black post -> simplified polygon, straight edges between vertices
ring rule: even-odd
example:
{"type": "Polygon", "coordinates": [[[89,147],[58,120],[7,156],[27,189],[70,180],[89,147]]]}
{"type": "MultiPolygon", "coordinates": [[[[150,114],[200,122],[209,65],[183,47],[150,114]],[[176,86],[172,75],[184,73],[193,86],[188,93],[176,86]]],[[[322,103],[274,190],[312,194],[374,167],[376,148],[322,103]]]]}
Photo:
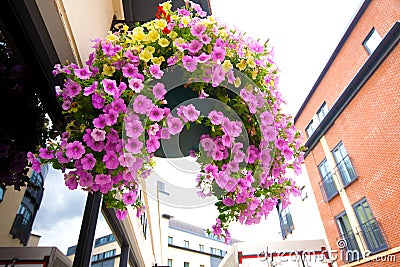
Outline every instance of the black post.
{"type": "Polygon", "coordinates": [[[81,228],[79,238],[73,263],[73,267],[88,267],[90,266],[92,250],[93,246],[94,238],[99,212],[101,201],[101,195],[98,191],[94,193],[88,193],[87,199],[83,216],[81,228]]]}
{"type": "Polygon", "coordinates": [[[129,249],[129,245],[123,245],[121,248],[120,260],[119,267],[127,267],[128,265],[129,249]]]}

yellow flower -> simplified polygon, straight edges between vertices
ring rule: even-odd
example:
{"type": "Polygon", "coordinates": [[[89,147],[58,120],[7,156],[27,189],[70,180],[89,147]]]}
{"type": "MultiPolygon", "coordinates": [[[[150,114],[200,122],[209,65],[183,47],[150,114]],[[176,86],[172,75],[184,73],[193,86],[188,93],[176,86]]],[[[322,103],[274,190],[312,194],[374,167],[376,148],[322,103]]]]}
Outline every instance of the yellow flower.
{"type": "Polygon", "coordinates": [[[228,72],[233,68],[233,66],[230,61],[231,60],[225,60],[222,65],[222,67],[223,71],[227,73],[228,72]]]}
{"type": "Polygon", "coordinates": [[[181,20],[182,23],[186,26],[190,23],[191,19],[189,16],[183,16],[181,20]]]}
{"type": "Polygon", "coordinates": [[[165,61],[165,58],[162,56],[158,57],[153,57],[151,60],[154,64],[161,65],[161,63],[165,61]]]}
{"type": "Polygon", "coordinates": [[[168,35],[171,39],[175,39],[178,35],[175,31],[171,31],[168,35]]]}
{"type": "Polygon", "coordinates": [[[164,11],[170,11],[172,6],[170,2],[171,1],[168,1],[161,4],[162,8],[163,6],[164,11]]]}
{"type": "Polygon", "coordinates": [[[255,69],[251,72],[252,76],[252,78],[254,81],[257,77],[258,72],[257,69],[255,69]]]}
{"type": "Polygon", "coordinates": [[[129,30],[129,26],[125,24],[124,23],[123,28],[124,32],[127,32],[129,30]]]}
{"type": "Polygon", "coordinates": [[[149,45],[150,46],[148,46],[144,49],[147,50],[152,54],[155,52],[155,48],[154,47],[149,45]]]}
{"type": "Polygon", "coordinates": [[[147,37],[148,41],[154,42],[158,40],[160,36],[158,32],[159,31],[153,30],[152,30],[148,33],[147,37]]]}
{"type": "Polygon", "coordinates": [[[246,62],[243,58],[240,63],[236,64],[236,65],[240,71],[244,70],[246,67],[246,62]]]}
{"type": "Polygon", "coordinates": [[[139,58],[144,61],[147,62],[153,58],[153,55],[149,50],[145,49],[141,51],[139,55],[139,58]]]}
{"type": "Polygon", "coordinates": [[[213,16],[208,16],[208,17],[205,21],[204,19],[204,23],[208,24],[212,24],[216,23],[216,22],[213,16]]]}
{"type": "Polygon", "coordinates": [[[238,77],[237,76],[234,82],[234,85],[237,89],[239,87],[241,83],[241,79],[238,77]]]}
{"type": "Polygon", "coordinates": [[[106,39],[108,40],[106,41],[111,41],[112,42],[118,40],[118,36],[114,35],[113,33],[109,32],[109,33],[106,39]]]}
{"type": "Polygon", "coordinates": [[[167,21],[164,19],[155,19],[154,22],[154,26],[156,29],[160,29],[160,30],[164,29],[167,25],[167,21]]]}
{"type": "Polygon", "coordinates": [[[103,74],[107,76],[112,76],[115,71],[115,67],[114,66],[110,66],[105,64],[103,66],[103,74]]]}
{"type": "Polygon", "coordinates": [[[161,38],[158,42],[158,44],[162,47],[166,47],[171,43],[167,40],[169,39],[163,38],[161,38]]]}
{"type": "Polygon", "coordinates": [[[247,65],[252,68],[255,68],[256,64],[253,58],[254,57],[249,57],[247,61],[247,65]]]}
{"type": "Polygon", "coordinates": [[[132,36],[131,34],[133,40],[138,41],[145,41],[146,39],[146,34],[144,32],[142,27],[137,27],[133,29],[132,34],[132,36]]]}
{"type": "Polygon", "coordinates": [[[172,21],[176,21],[180,18],[179,17],[178,15],[171,15],[171,17],[170,17],[172,21]]]}

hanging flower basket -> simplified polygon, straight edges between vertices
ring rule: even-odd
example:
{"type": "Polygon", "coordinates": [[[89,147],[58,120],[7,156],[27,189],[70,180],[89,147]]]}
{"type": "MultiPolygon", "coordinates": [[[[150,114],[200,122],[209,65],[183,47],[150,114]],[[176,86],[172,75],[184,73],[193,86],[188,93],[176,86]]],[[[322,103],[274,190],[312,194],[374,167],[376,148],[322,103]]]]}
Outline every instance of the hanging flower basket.
{"type": "Polygon", "coordinates": [[[141,179],[148,177],[153,169],[155,156],[168,157],[191,156],[196,157],[201,169],[197,177],[198,192],[201,197],[216,196],[219,215],[211,231],[217,235],[223,235],[229,240],[228,225],[235,220],[247,224],[256,224],[273,209],[279,200],[286,206],[289,202],[289,196],[298,194],[298,189],[292,179],[286,176],[287,169],[292,168],[299,174],[304,149],[301,145],[300,135],[290,118],[281,111],[282,100],[277,86],[278,72],[270,47],[225,26],[203,12],[199,5],[189,2],[186,7],[171,12],[171,2],[165,2],[158,7],[156,19],[130,29],[126,24],[118,32],[110,33],[105,40],[94,40],[94,50],[83,69],[74,64],[55,66],[54,74],[65,76],[65,84],[57,90],[68,124],[64,132],[57,141],[49,141],[46,147],[39,148],[36,154],[28,153],[28,159],[35,171],[40,172],[40,164],[52,163],[53,167],[64,172],[66,186],[72,190],[79,187],[90,192],[100,191],[106,204],[117,209],[118,218],[123,219],[127,213],[127,206],[132,205],[141,213],[144,207],[138,196],[138,187],[141,179]],[[175,138],[189,136],[186,141],[175,138]]]}

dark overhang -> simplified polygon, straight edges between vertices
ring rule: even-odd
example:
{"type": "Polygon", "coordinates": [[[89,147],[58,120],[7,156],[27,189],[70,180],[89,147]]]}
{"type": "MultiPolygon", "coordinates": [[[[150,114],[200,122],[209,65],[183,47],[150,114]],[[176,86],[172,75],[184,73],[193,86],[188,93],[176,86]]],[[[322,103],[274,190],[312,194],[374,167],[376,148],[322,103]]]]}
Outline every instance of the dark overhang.
{"type": "Polygon", "coordinates": [[[335,60],[337,56],[360,19],[361,18],[368,7],[371,1],[372,0],[365,0],[363,4],[355,16],[353,20],[344,34],[338,45],[332,54],[324,68],[313,86],[296,115],[294,119],[295,124],[302,113],[321,82],[328,71],[335,60]]]}
{"type": "Polygon", "coordinates": [[[307,151],[305,153],[305,157],[314,148],[324,134],[328,131],[335,121],[351,101],[357,94],[361,90],[363,86],[383,62],[386,58],[399,43],[400,39],[400,21],[397,21],[388,32],[374,52],[370,56],[334,104],[326,116],[306,142],[307,151]]]}

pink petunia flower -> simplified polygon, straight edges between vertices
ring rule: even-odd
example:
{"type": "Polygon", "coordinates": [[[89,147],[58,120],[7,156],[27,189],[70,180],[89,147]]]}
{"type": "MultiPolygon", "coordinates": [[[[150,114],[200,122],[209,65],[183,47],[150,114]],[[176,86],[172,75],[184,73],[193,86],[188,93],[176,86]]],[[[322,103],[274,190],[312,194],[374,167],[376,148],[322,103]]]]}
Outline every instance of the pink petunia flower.
{"type": "Polygon", "coordinates": [[[142,80],[137,78],[132,78],[130,79],[129,80],[129,87],[137,93],[140,93],[141,91],[144,87],[142,80]]]}
{"type": "Polygon", "coordinates": [[[153,153],[154,152],[160,147],[160,143],[157,138],[156,138],[152,136],[150,136],[150,137],[146,142],[146,148],[149,153],[153,153]]]}
{"type": "Polygon", "coordinates": [[[196,60],[193,57],[186,55],[182,58],[182,63],[185,69],[190,72],[194,72],[196,70],[197,64],[196,60]]]}
{"type": "Polygon", "coordinates": [[[94,82],[93,83],[93,84],[88,87],[86,87],[84,88],[84,92],[83,94],[84,96],[88,96],[94,93],[98,86],[98,82],[96,81],[94,82]]]}
{"type": "Polygon", "coordinates": [[[206,26],[205,25],[201,23],[199,23],[195,24],[195,25],[191,27],[191,31],[192,35],[197,37],[201,37],[205,30],[206,30],[206,26]]]}
{"type": "Polygon", "coordinates": [[[54,154],[53,153],[50,149],[46,148],[40,148],[39,151],[39,157],[43,159],[50,159],[54,158],[54,154]]]}
{"type": "Polygon", "coordinates": [[[92,137],[94,141],[103,141],[105,140],[106,132],[103,130],[102,130],[95,128],[91,133],[91,137],[92,137]]]}
{"type": "Polygon", "coordinates": [[[153,105],[152,101],[145,96],[141,95],[140,95],[135,98],[133,105],[134,112],[141,114],[148,114],[150,111],[153,105]]]}
{"type": "Polygon", "coordinates": [[[83,187],[91,187],[93,184],[93,177],[91,173],[86,172],[82,172],[80,176],[79,184],[83,187]]]}
{"type": "Polygon", "coordinates": [[[203,44],[203,43],[195,39],[191,41],[188,47],[189,52],[193,54],[195,54],[202,48],[203,44]]]}
{"type": "Polygon", "coordinates": [[[162,100],[167,92],[165,89],[165,85],[162,83],[158,83],[154,85],[152,90],[153,94],[157,100],[162,100]]]}
{"type": "Polygon", "coordinates": [[[111,178],[110,175],[102,174],[97,174],[95,178],[95,183],[101,185],[106,184],[111,182],[111,178]]]}
{"type": "Polygon", "coordinates": [[[127,210],[124,210],[116,209],[116,216],[118,220],[124,220],[127,216],[128,213],[127,210]]]}
{"type": "Polygon", "coordinates": [[[148,116],[151,121],[159,122],[160,121],[164,118],[164,111],[163,109],[156,106],[154,106],[151,110],[148,116]]]}
{"type": "Polygon", "coordinates": [[[138,68],[133,64],[129,63],[122,67],[122,72],[124,77],[129,78],[133,78],[138,72],[138,68]]]}
{"type": "Polygon", "coordinates": [[[190,104],[186,106],[183,106],[182,112],[184,117],[189,121],[193,122],[197,120],[200,114],[200,111],[196,110],[196,108],[192,105],[194,104],[190,104]]]}
{"type": "Polygon", "coordinates": [[[159,79],[163,76],[164,72],[162,71],[161,70],[159,65],[158,64],[154,64],[150,66],[149,70],[151,74],[152,74],[154,78],[159,79]]]}
{"type": "Polygon", "coordinates": [[[69,158],[76,159],[80,159],[84,153],[85,152],[85,148],[84,147],[80,141],[73,141],[75,142],[69,143],[66,146],[66,156],[69,158]]]}
{"type": "Polygon", "coordinates": [[[224,117],[223,113],[219,111],[214,110],[209,113],[208,118],[210,119],[211,123],[215,125],[219,125],[221,124],[224,117]]]}
{"type": "Polygon", "coordinates": [[[116,81],[111,79],[104,79],[102,82],[103,87],[105,92],[110,95],[113,96],[115,96],[119,91],[118,87],[117,86],[116,81]]]}
{"type": "Polygon", "coordinates": [[[125,146],[125,149],[129,152],[134,154],[138,154],[140,153],[143,146],[143,143],[140,141],[136,139],[130,138],[125,146]]]}
{"type": "Polygon", "coordinates": [[[73,178],[70,178],[65,180],[65,185],[71,190],[75,190],[78,186],[78,182],[74,179],[76,178],[71,177],[73,178]]]}
{"type": "Polygon", "coordinates": [[[137,198],[137,192],[136,190],[132,190],[130,191],[122,194],[122,200],[125,205],[130,205],[135,203],[137,198]]]}
{"type": "Polygon", "coordinates": [[[182,130],[183,126],[182,121],[178,118],[170,116],[170,117],[167,118],[167,123],[169,130],[170,134],[174,135],[180,133],[182,130]]]}
{"type": "Polygon", "coordinates": [[[96,160],[93,154],[91,153],[87,154],[81,159],[82,168],[85,170],[92,170],[96,162],[96,160]]]}
{"type": "Polygon", "coordinates": [[[135,121],[127,122],[125,125],[126,135],[129,137],[136,138],[140,136],[143,133],[144,129],[141,122],[138,120],[133,120],[135,121]]]}
{"type": "Polygon", "coordinates": [[[89,79],[92,73],[89,69],[88,66],[83,67],[85,68],[78,69],[74,69],[74,72],[77,77],[81,79],[85,80],[89,79]]]}

